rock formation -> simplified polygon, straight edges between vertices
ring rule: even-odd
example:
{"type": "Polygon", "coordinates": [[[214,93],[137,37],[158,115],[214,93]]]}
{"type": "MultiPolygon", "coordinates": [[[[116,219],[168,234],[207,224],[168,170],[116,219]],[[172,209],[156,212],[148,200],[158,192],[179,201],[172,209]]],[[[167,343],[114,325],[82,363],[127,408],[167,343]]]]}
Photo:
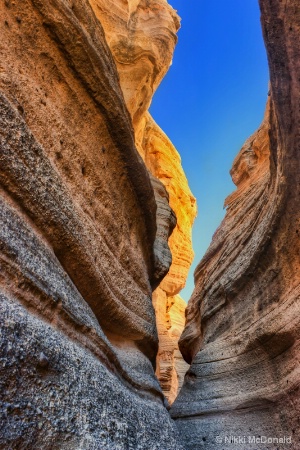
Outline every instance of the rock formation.
{"type": "MultiPolygon", "coordinates": [[[[265,118],[259,130],[247,141],[234,162],[231,175],[238,188],[226,201],[227,213],[195,275],[196,287],[186,312],[186,326],[179,344],[187,363],[192,362],[179,396],[170,410],[180,433],[167,412],[164,393],[172,404],[186,369],[177,347],[185,306],[180,296],[193,255],[191,247],[191,228],[196,212],[195,200],[189,189],[177,151],[147,112],[153,95],[171,62],[180,20],[166,0],[75,0],[4,0],[0,6],[1,37],[0,46],[0,330],[0,449],[120,449],[175,450],[184,449],[199,449],[234,448],[233,444],[225,441],[225,436],[292,437],[291,449],[298,450],[300,409],[299,372],[300,164],[299,160],[300,86],[300,8],[295,0],[260,0],[263,28],[270,66],[270,93],[265,118]],[[163,392],[155,376],[155,362],[163,392]]],[[[236,447],[246,450],[257,447],[249,441],[236,447]]],[[[264,450],[274,448],[273,444],[264,443],[264,450]]]]}
{"type": "MultiPolygon", "coordinates": [[[[146,116],[151,97],[168,67],[176,41],[175,34],[178,28],[178,18],[166,1],[129,2],[130,16],[122,23],[124,2],[105,2],[106,10],[97,19],[87,0],[25,0],[21,3],[8,0],[0,4],[1,36],[0,99],[0,187],[0,274],[1,316],[0,367],[1,397],[0,448],[29,448],[34,441],[35,448],[52,449],[131,449],[180,449],[179,437],[165,407],[161,389],[154,374],[158,340],[151,294],[169,270],[171,255],[167,241],[175,225],[175,216],[168,202],[169,195],[161,182],[150,173],[136,150],[137,130],[146,116]],[[157,50],[148,35],[140,34],[141,60],[138,46],[132,46],[132,57],[136,62],[138,71],[119,71],[119,60],[130,55],[125,37],[119,40],[121,26],[130,22],[150,26],[149,33],[155,37],[157,50]],[[110,39],[105,20],[115,20],[116,48],[110,39]],[[138,92],[126,91],[126,83],[135,72],[138,92]]],[[[148,133],[142,130],[140,136],[150,141],[148,133]]],[[[175,187],[169,183],[171,195],[175,187]]]]}
{"type": "MultiPolygon", "coordinates": [[[[184,323],[184,309],[181,302],[176,296],[185,285],[189,269],[194,256],[191,240],[191,232],[196,213],[196,202],[189,188],[187,180],[182,168],[180,156],[168,138],[155,122],[148,111],[154,93],[171,63],[175,44],[177,40],[176,33],[179,27],[179,18],[165,0],[156,0],[151,3],[151,9],[147,1],[121,1],[109,2],[102,0],[89,0],[96,15],[103,25],[106,37],[116,63],[124,98],[134,126],[136,146],[154,180],[154,190],[158,198],[160,190],[157,179],[162,182],[168,193],[169,203],[176,216],[176,226],[169,240],[169,244],[172,256],[172,261],[164,256],[159,259],[168,263],[164,269],[170,270],[154,294],[154,303],[157,317],[165,314],[164,320],[157,320],[158,332],[162,346],[165,347],[166,325],[167,305],[178,301],[178,313],[183,314],[180,321],[184,323]]],[[[165,350],[159,351],[157,375],[163,387],[163,391],[170,402],[175,398],[180,381],[186,366],[178,350],[178,335],[173,335],[168,345],[169,351],[173,356],[168,359],[170,365],[167,371],[162,368],[167,362],[164,358],[165,350]],[[172,366],[175,357],[178,361],[177,368],[172,366]],[[165,376],[171,376],[166,383],[165,376]],[[160,373],[164,374],[162,379],[160,373]]],[[[163,225],[169,223],[165,219],[164,207],[160,207],[157,219],[165,233],[159,245],[158,254],[163,250],[168,238],[168,229],[163,225]]]]}
{"type": "Polygon", "coordinates": [[[191,193],[184,173],[181,166],[180,156],[168,138],[148,114],[144,133],[143,146],[143,157],[152,174],[163,183],[169,195],[170,206],[176,214],[177,222],[169,241],[170,248],[172,255],[172,263],[168,273],[154,293],[154,303],[159,339],[159,351],[157,361],[157,375],[164,393],[170,404],[174,401],[182,384],[184,376],[188,366],[183,359],[178,347],[178,340],[185,324],[185,312],[186,304],[178,294],[185,285],[189,269],[194,255],[191,242],[191,231],[196,212],[196,205],[195,200],[191,193]]]}
{"type": "Polygon", "coordinates": [[[154,293],[154,303],[157,325],[159,333],[159,349],[157,359],[157,375],[164,394],[168,400],[169,404],[173,403],[183,383],[184,376],[187,371],[189,366],[183,359],[178,347],[178,341],[185,325],[185,316],[186,302],[178,295],[172,297],[167,295],[167,293],[160,288],[157,288],[154,293]]]}
{"type": "MultiPolygon", "coordinates": [[[[245,144],[233,164],[232,177],[238,189],[226,200],[227,212],[225,218],[215,234],[208,250],[195,272],[195,289],[187,309],[187,324],[180,341],[180,347],[187,362],[192,362],[181,391],[171,410],[187,449],[241,448],[246,450],[259,448],[257,443],[249,441],[249,437],[290,438],[292,442],[287,448],[298,449],[300,436],[299,337],[300,299],[300,164],[299,151],[300,121],[300,46],[299,42],[300,20],[300,7],[296,0],[260,0],[263,30],[270,68],[270,96],[262,126],[245,144]],[[233,443],[228,441],[228,437],[245,437],[245,442],[233,443]]],[[[261,441],[263,450],[276,448],[283,449],[286,445],[261,441]]]]}
{"type": "Polygon", "coordinates": [[[189,188],[187,180],[181,165],[181,159],[179,154],[168,138],[153,120],[148,113],[145,119],[146,124],[144,130],[144,135],[142,143],[142,156],[151,173],[163,183],[169,195],[169,203],[176,215],[177,222],[175,227],[169,240],[169,244],[172,255],[172,264],[167,275],[160,284],[160,288],[167,293],[167,296],[173,297],[177,294],[184,288],[190,266],[194,256],[191,239],[191,233],[194,220],[197,212],[196,205],[196,201],[189,188]]]}

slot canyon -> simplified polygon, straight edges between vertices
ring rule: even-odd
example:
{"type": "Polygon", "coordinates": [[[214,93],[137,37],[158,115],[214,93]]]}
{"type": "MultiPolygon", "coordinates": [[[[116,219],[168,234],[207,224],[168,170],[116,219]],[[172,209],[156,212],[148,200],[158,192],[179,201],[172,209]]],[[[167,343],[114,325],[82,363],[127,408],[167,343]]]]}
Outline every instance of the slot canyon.
{"type": "Polygon", "coordinates": [[[61,450],[159,450],[300,449],[300,371],[299,367],[300,291],[300,5],[297,0],[259,0],[262,30],[268,59],[270,82],[264,120],[256,132],[248,138],[236,157],[230,174],[237,189],[225,199],[226,213],[194,275],[196,285],[187,306],[181,296],[193,258],[192,229],[198,207],[181,164],[180,153],[149,113],[152,98],[171,65],[180,25],[180,14],[165,0],[2,0],[0,4],[0,299],[0,448],[5,450],[26,449],[61,450]]]}

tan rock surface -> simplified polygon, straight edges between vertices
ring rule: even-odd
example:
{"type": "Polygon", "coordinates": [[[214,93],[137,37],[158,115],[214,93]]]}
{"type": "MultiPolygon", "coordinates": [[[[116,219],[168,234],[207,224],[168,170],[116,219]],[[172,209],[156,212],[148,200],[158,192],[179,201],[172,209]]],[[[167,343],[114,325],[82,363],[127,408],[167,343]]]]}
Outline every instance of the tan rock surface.
{"type": "Polygon", "coordinates": [[[185,324],[185,314],[186,304],[182,298],[178,295],[172,297],[168,296],[159,286],[154,292],[153,299],[156,315],[157,324],[159,332],[159,351],[157,357],[157,369],[156,373],[160,382],[163,392],[168,400],[169,404],[173,403],[183,383],[184,376],[187,371],[189,366],[183,359],[178,347],[178,341],[185,324]]]}
{"type": "Polygon", "coordinates": [[[143,151],[143,157],[152,174],[161,180],[168,192],[170,204],[176,215],[177,221],[175,228],[169,240],[169,244],[172,255],[172,264],[168,273],[156,290],[153,297],[159,337],[159,349],[156,372],[164,393],[170,404],[174,401],[182,385],[183,379],[188,366],[183,359],[178,347],[178,340],[185,323],[185,302],[178,294],[185,284],[190,266],[194,256],[191,239],[192,226],[196,215],[196,202],[189,188],[187,180],[182,168],[180,156],[168,138],[148,114],[145,118],[144,138],[140,147],[143,151]]]}
{"type": "MultiPolygon", "coordinates": [[[[167,240],[174,225],[174,215],[168,204],[168,195],[162,184],[151,176],[136,149],[133,127],[119,83],[119,76],[101,25],[86,0],[25,0],[19,3],[8,0],[0,4],[1,37],[0,100],[0,304],[1,326],[0,354],[1,396],[0,448],[27,448],[33,445],[42,449],[114,448],[181,448],[175,429],[163,405],[163,395],[154,374],[158,340],[151,292],[168,270],[171,258],[167,240]]],[[[161,17],[169,17],[171,9],[165,2],[160,2],[161,17]]],[[[175,42],[174,27],[168,31],[167,24],[163,32],[175,42]]]]}
{"type": "Polygon", "coordinates": [[[176,33],[179,27],[179,19],[176,13],[166,0],[120,0],[115,1],[89,0],[96,15],[100,20],[104,28],[107,41],[117,64],[122,89],[127,107],[132,117],[134,128],[137,131],[143,117],[148,110],[154,93],[162,79],[168,70],[172,60],[175,45],[177,41],[176,33]]]}
{"type": "MultiPolygon", "coordinates": [[[[261,0],[262,22],[270,69],[271,93],[263,125],[245,144],[233,165],[232,176],[238,188],[226,201],[227,215],[214,235],[211,245],[195,272],[196,287],[187,309],[187,325],[180,341],[180,347],[187,361],[193,360],[182,389],[171,410],[188,449],[201,449],[204,442],[207,449],[216,449],[216,435],[222,439],[222,448],[242,448],[246,450],[257,448],[257,443],[249,443],[248,437],[290,438],[289,448],[299,449],[300,392],[299,387],[300,373],[299,364],[300,270],[299,214],[300,208],[299,108],[300,96],[300,45],[299,41],[300,11],[297,1],[261,0]],[[246,441],[236,445],[224,440],[226,436],[245,436],[246,441]]],[[[286,448],[287,444],[260,442],[263,449],[286,448]]]]}
{"type": "Polygon", "coordinates": [[[90,0],[91,5],[104,27],[106,37],[116,62],[123,94],[134,125],[136,145],[151,174],[162,182],[168,192],[170,205],[175,213],[177,220],[177,224],[169,240],[172,256],[172,265],[170,271],[161,286],[169,295],[175,295],[184,287],[189,269],[194,256],[191,241],[191,232],[196,213],[196,202],[189,188],[187,179],[182,168],[180,155],[172,144],[170,140],[154,121],[148,111],[152,97],[160,82],[171,64],[174,48],[177,41],[176,33],[179,27],[179,18],[175,12],[165,0],[156,0],[151,3],[151,9],[148,2],[144,0],[134,0],[109,2],[102,0],[90,0]]]}
{"type": "Polygon", "coordinates": [[[185,285],[187,277],[194,255],[192,244],[192,228],[197,212],[196,201],[190,190],[185,174],[182,168],[180,155],[173,145],[170,140],[154,121],[148,113],[145,118],[144,137],[142,143],[143,152],[142,156],[151,173],[163,183],[169,195],[169,203],[176,215],[177,223],[169,240],[169,243],[172,255],[172,263],[169,272],[160,285],[160,286],[169,296],[173,296],[179,293],[185,285]]]}

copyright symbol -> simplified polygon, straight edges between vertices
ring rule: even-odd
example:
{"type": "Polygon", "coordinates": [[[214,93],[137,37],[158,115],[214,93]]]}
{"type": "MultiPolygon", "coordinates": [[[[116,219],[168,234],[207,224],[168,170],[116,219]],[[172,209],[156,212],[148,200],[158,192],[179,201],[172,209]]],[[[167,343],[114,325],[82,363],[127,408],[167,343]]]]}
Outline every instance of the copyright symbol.
{"type": "Polygon", "coordinates": [[[215,443],[221,444],[222,442],[222,437],[220,436],[216,436],[215,441],[217,442],[215,443]]]}

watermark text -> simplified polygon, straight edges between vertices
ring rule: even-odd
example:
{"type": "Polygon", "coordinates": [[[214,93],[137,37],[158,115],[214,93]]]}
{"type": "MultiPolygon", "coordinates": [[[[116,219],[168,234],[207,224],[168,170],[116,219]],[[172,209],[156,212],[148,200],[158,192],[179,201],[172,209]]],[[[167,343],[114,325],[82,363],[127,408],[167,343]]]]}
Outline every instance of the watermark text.
{"type": "Polygon", "coordinates": [[[292,444],[292,436],[282,436],[278,437],[266,436],[228,436],[216,436],[215,440],[217,444],[241,444],[239,445],[248,444],[283,444],[288,445],[292,444]]]}

